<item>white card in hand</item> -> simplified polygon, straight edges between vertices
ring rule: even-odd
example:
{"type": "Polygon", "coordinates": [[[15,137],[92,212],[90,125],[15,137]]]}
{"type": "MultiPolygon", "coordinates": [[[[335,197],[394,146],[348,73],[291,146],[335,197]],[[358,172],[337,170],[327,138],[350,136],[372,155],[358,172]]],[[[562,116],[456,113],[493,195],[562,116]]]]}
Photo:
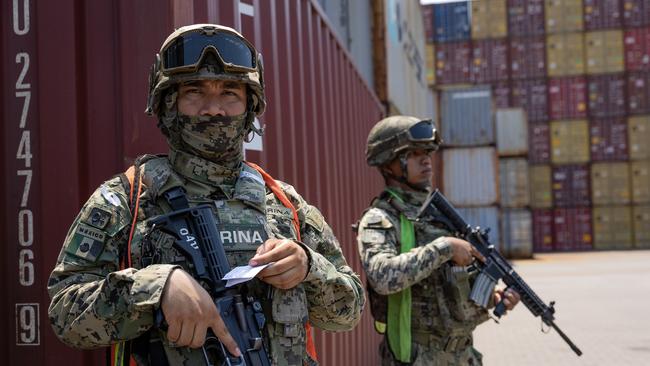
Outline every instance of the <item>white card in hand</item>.
{"type": "Polygon", "coordinates": [[[268,263],[268,264],[252,267],[249,265],[235,267],[222,278],[223,280],[227,280],[226,287],[231,287],[240,283],[246,282],[253,278],[261,271],[273,263],[268,263]]]}

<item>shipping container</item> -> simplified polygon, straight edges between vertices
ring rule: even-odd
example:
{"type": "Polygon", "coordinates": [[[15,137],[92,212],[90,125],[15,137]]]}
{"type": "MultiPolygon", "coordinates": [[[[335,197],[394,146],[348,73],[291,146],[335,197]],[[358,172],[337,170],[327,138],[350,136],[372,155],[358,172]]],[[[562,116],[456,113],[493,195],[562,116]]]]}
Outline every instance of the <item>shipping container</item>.
{"type": "Polygon", "coordinates": [[[501,156],[509,156],[526,155],[528,151],[528,125],[524,110],[520,108],[510,108],[508,109],[497,109],[496,114],[497,153],[501,156]]]}
{"type": "Polygon", "coordinates": [[[650,27],[644,27],[646,28],[626,29],[624,33],[624,38],[625,68],[629,71],[650,71],[650,27]]]}
{"type": "Polygon", "coordinates": [[[464,1],[451,3],[437,4],[434,5],[434,33],[435,42],[439,43],[469,40],[470,35],[469,4],[464,1]]]}
{"type": "Polygon", "coordinates": [[[548,121],[548,93],[547,84],[545,79],[532,79],[530,80],[518,80],[512,82],[512,95],[511,106],[514,107],[522,108],[526,111],[527,117],[529,122],[533,122],[548,121]]]}
{"type": "Polygon", "coordinates": [[[514,38],[510,39],[510,56],[511,64],[510,73],[512,79],[528,79],[546,77],[546,39],[542,36],[536,37],[530,37],[514,38]]]}
{"type": "Polygon", "coordinates": [[[594,119],[589,121],[590,135],[590,139],[591,161],[624,161],[628,159],[628,133],[627,122],[622,118],[611,118],[607,119],[594,119]]]}
{"type": "Polygon", "coordinates": [[[550,122],[550,133],[551,161],[555,164],[580,163],[588,162],[590,157],[589,134],[588,122],[585,120],[571,120],[567,121],[554,121],[550,122]]]}
{"type": "Polygon", "coordinates": [[[499,211],[497,207],[491,206],[485,207],[476,207],[458,208],[458,211],[466,222],[473,227],[477,226],[483,229],[489,229],[488,237],[491,244],[493,244],[500,252],[502,249],[502,241],[499,222],[499,211]]]}
{"type": "Polygon", "coordinates": [[[615,163],[594,163],[591,167],[591,179],[592,205],[618,205],[629,204],[631,201],[631,196],[630,167],[629,163],[623,162],[615,163]]]}
{"type": "Polygon", "coordinates": [[[565,251],[588,250],[593,249],[592,218],[591,208],[587,207],[573,207],[571,208],[557,208],[553,210],[554,222],[553,228],[554,240],[554,249],[558,251],[565,251]]]}
{"type": "Polygon", "coordinates": [[[427,84],[432,87],[435,83],[435,46],[432,44],[426,44],[425,48],[426,56],[426,74],[427,84]]]}
{"type": "Polygon", "coordinates": [[[529,166],[530,206],[534,208],[551,208],[553,204],[551,169],[551,165],[534,165],[529,166]]]}
{"type": "Polygon", "coordinates": [[[477,1],[471,1],[471,39],[502,38],[508,35],[507,21],[506,0],[481,0],[477,1]]]}
{"type": "Polygon", "coordinates": [[[561,166],[556,166],[552,167],[552,189],[554,206],[559,207],[571,207],[588,206],[591,204],[590,183],[590,170],[588,165],[565,165],[561,166]]]}
{"type": "Polygon", "coordinates": [[[633,214],[632,221],[633,219],[634,239],[634,247],[638,249],[650,249],[650,206],[646,205],[640,206],[633,206],[633,214]]]}
{"type": "Polygon", "coordinates": [[[501,207],[516,208],[521,208],[529,205],[530,194],[528,176],[528,161],[524,158],[503,158],[499,160],[499,173],[500,199],[501,207]]]}
{"type": "Polygon", "coordinates": [[[476,148],[452,148],[443,150],[443,190],[450,201],[457,206],[486,206],[496,204],[498,200],[498,170],[496,151],[494,147],[480,147],[476,148]]]}
{"type": "Polygon", "coordinates": [[[441,114],[441,130],[442,138],[446,146],[472,146],[492,144],[495,142],[494,126],[493,117],[494,119],[491,89],[489,86],[479,86],[477,87],[447,90],[442,91],[441,114]]]}
{"type": "Polygon", "coordinates": [[[622,30],[610,30],[606,31],[585,32],[585,42],[586,74],[595,74],[623,72],[625,68],[623,38],[623,34],[622,30]]]}
{"type": "Polygon", "coordinates": [[[436,65],[436,81],[440,84],[462,84],[470,82],[470,64],[471,50],[469,42],[454,42],[452,43],[439,43],[435,45],[436,65]]]}
{"type": "MultiPolygon", "coordinates": [[[[349,228],[382,186],[381,176],[366,166],[363,151],[369,129],[384,115],[384,108],[362,76],[316,1],[162,1],[54,1],[2,1],[2,60],[1,143],[3,153],[0,159],[5,176],[0,186],[4,208],[0,221],[4,299],[0,306],[5,319],[0,337],[0,365],[101,365],[106,363],[106,351],[79,351],[66,346],[55,337],[47,316],[49,300],[45,288],[68,228],[84,201],[106,179],[126,169],[140,153],[161,153],[169,150],[156,125],[156,119],[144,115],[150,65],[163,40],[174,28],[193,23],[215,22],[240,29],[264,56],[267,108],[260,120],[267,127],[262,151],[246,151],[246,159],[260,163],[273,177],[292,183],[309,202],[320,208],[339,239],[346,259],[355,272],[362,274],[354,233],[349,228]]],[[[374,330],[369,312],[365,312],[360,324],[351,333],[316,333],[316,347],[321,365],[375,365],[380,362],[376,352],[380,338],[374,330]]]]}
{"type": "Polygon", "coordinates": [[[567,78],[560,78],[550,79],[548,85],[548,98],[550,119],[562,119],[583,118],[587,116],[587,84],[584,77],[569,77],[567,78]]]}
{"type": "Polygon", "coordinates": [[[502,238],[502,253],[508,258],[518,259],[525,258],[531,258],[533,255],[533,239],[532,216],[530,210],[524,209],[504,209],[501,216],[502,228],[501,232],[502,238]]]}
{"type": "Polygon", "coordinates": [[[585,30],[597,30],[606,29],[621,28],[622,24],[622,11],[621,0],[583,0],[584,4],[584,24],[585,30]]]}
{"type": "Polygon", "coordinates": [[[616,117],[625,115],[627,106],[625,95],[626,84],[624,76],[620,74],[592,76],[587,78],[588,84],[588,106],[589,116],[598,118],[607,117],[616,117]]]}
{"type": "Polygon", "coordinates": [[[495,108],[510,108],[510,83],[507,81],[500,81],[498,82],[494,82],[490,85],[492,85],[492,90],[495,108]]]}
{"type": "Polygon", "coordinates": [[[551,158],[550,137],[550,124],[547,122],[529,122],[529,152],[528,157],[531,164],[540,164],[549,163],[551,158]]]}
{"type": "Polygon", "coordinates": [[[635,72],[633,73],[629,73],[627,79],[627,87],[628,109],[629,114],[650,114],[650,72],[635,72]]]}
{"type": "Polygon", "coordinates": [[[598,250],[629,249],[633,247],[633,234],[632,211],[630,206],[599,206],[593,208],[593,247],[598,250]]]}
{"type": "Polygon", "coordinates": [[[434,13],[434,7],[433,3],[428,5],[422,5],[422,12],[423,20],[425,35],[425,39],[427,43],[435,43],[435,36],[434,13]]]}
{"type": "Polygon", "coordinates": [[[583,4],[582,0],[545,0],[546,33],[562,33],[579,31],[583,31],[583,4]]]}
{"type": "Polygon", "coordinates": [[[643,204],[650,203],[650,160],[645,160],[643,161],[634,161],[630,163],[632,190],[632,202],[636,204],[643,204]]]}
{"type": "Polygon", "coordinates": [[[508,80],[509,76],[508,69],[508,42],[504,39],[496,40],[491,39],[487,40],[477,40],[472,43],[472,57],[470,67],[470,80],[476,84],[498,81],[508,80]]]}
{"type": "Polygon", "coordinates": [[[622,0],[623,4],[623,22],[625,27],[639,27],[650,24],[650,0],[622,0]]]}
{"type": "Polygon", "coordinates": [[[546,39],[547,75],[553,77],[576,75],[580,75],[585,73],[584,33],[564,33],[560,34],[549,34],[546,39]]]}
{"type": "Polygon", "coordinates": [[[553,233],[554,219],[553,210],[549,209],[532,209],[532,216],[533,246],[534,252],[549,252],[554,250],[554,242],[553,233]]]}
{"type": "Polygon", "coordinates": [[[650,159],[650,140],[650,116],[634,116],[628,118],[629,157],[633,160],[637,160],[650,159]]]}
{"type": "Polygon", "coordinates": [[[508,30],[509,36],[513,37],[530,36],[543,35],[545,31],[544,4],[544,0],[508,0],[507,6],[508,8],[508,30]]]}

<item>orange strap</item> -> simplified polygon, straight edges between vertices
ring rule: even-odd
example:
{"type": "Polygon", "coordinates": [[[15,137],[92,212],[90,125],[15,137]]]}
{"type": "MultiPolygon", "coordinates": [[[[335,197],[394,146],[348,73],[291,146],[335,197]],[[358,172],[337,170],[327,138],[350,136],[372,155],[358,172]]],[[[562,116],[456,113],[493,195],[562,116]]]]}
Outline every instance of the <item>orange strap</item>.
{"type": "MultiPolygon", "coordinates": [[[[126,263],[122,263],[122,268],[132,268],[131,257],[131,247],[134,231],[136,224],[138,214],[139,202],[142,186],[142,179],[138,179],[138,183],[137,192],[135,195],[135,205],[132,214],[132,221],[127,248],[126,263]]],[[[134,189],[133,185],[135,176],[135,166],[131,166],[125,173],[126,176],[129,181],[130,185],[130,191],[129,195],[131,203],[134,199],[134,189]]]]}
{"type": "MultiPolygon", "coordinates": [[[[246,162],[247,165],[259,172],[262,176],[266,184],[285,207],[291,209],[293,216],[293,222],[297,236],[298,241],[300,241],[300,226],[297,211],[284,192],[281,188],[278,182],[262,169],[262,168],[255,164],[250,162],[246,162]]],[[[308,353],[313,360],[317,361],[317,354],[313,337],[311,324],[308,321],[305,325],[306,337],[306,349],[308,353]]]]}

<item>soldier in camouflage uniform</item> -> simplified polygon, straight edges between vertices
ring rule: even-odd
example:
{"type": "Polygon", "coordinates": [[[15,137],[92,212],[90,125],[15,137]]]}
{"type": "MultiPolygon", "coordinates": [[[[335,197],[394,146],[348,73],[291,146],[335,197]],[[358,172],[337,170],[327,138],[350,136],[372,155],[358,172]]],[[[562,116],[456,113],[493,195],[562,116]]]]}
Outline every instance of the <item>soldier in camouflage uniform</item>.
{"type": "Polygon", "coordinates": [[[147,227],[146,220],[173,211],[164,197],[172,188],[183,187],[190,206],[209,204],[218,220],[220,233],[231,266],[273,263],[245,285],[261,301],[266,323],[263,331],[264,345],[274,365],[317,364],[307,350],[307,322],[324,330],[343,331],[352,329],[359,321],[365,298],[359,278],[348,265],[332,230],[316,207],[310,205],[288,184],[279,181],[280,188],[296,209],[299,226],[292,223],[293,214],[264,183],[262,173],[243,162],[243,141],[253,132],[262,133],[253,125],[254,117],[263,114],[265,103],[261,58],[253,46],[233,29],[216,25],[203,24],[179,28],[166,39],[151,71],[147,112],[158,116],[158,124],[170,147],[169,156],[148,156],[136,169],[143,184],[138,203],[139,212],[133,221],[129,181],[120,176],[107,181],[93,193],[71,226],[48,284],[50,298],[49,317],[55,333],[64,343],[77,348],[97,348],[132,339],[131,355],[139,365],[158,364],[146,345],[160,342],[167,363],[173,365],[200,365],[206,363],[201,348],[209,328],[234,356],[241,352],[228,332],[210,295],[191,275],[192,269],[187,260],[173,245],[173,236],[147,227]],[[166,331],[155,326],[154,315],[161,309],[168,327],[166,331]],[[131,266],[119,266],[129,253],[131,266]]]}
{"type": "MultiPolygon", "coordinates": [[[[425,217],[417,221],[413,220],[430,192],[432,181],[432,166],[431,155],[442,143],[432,121],[405,116],[392,116],[379,121],[369,133],[366,153],[368,165],[378,167],[386,183],[386,189],[376,198],[365,212],[358,225],[358,247],[362,264],[368,279],[368,289],[372,312],[377,330],[385,335],[379,350],[383,365],[481,365],[481,354],[472,347],[472,331],[479,324],[489,319],[488,312],[470,302],[468,296],[473,277],[467,270],[474,258],[484,259],[468,242],[453,237],[440,217],[425,217]]],[[[519,301],[519,295],[509,290],[495,292],[493,301],[499,301],[504,295],[507,309],[511,309],[519,301]]]]}

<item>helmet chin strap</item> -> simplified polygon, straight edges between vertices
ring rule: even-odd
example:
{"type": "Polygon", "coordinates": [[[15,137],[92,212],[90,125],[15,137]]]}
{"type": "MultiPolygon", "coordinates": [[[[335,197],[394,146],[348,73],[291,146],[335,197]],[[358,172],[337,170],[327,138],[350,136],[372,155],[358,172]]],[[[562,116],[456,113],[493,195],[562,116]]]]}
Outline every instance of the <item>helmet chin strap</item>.
{"type": "Polygon", "coordinates": [[[422,192],[428,192],[428,189],[426,187],[422,187],[409,182],[408,179],[408,172],[407,157],[408,153],[404,153],[399,156],[399,160],[402,173],[402,175],[398,176],[394,174],[389,170],[384,168],[381,169],[381,172],[385,179],[389,178],[405,185],[415,191],[422,192]]]}
{"type": "Polygon", "coordinates": [[[255,113],[253,112],[254,106],[255,101],[252,96],[252,90],[247,86],[247,111],[246,126],[247,132],[244,141],[250,143],[253,139],[256,134],[261,137],[263,136],[265,130],[265,126],[263,124],[260,128],[256,127],[254,122],[255,118],[255,113]]]}

